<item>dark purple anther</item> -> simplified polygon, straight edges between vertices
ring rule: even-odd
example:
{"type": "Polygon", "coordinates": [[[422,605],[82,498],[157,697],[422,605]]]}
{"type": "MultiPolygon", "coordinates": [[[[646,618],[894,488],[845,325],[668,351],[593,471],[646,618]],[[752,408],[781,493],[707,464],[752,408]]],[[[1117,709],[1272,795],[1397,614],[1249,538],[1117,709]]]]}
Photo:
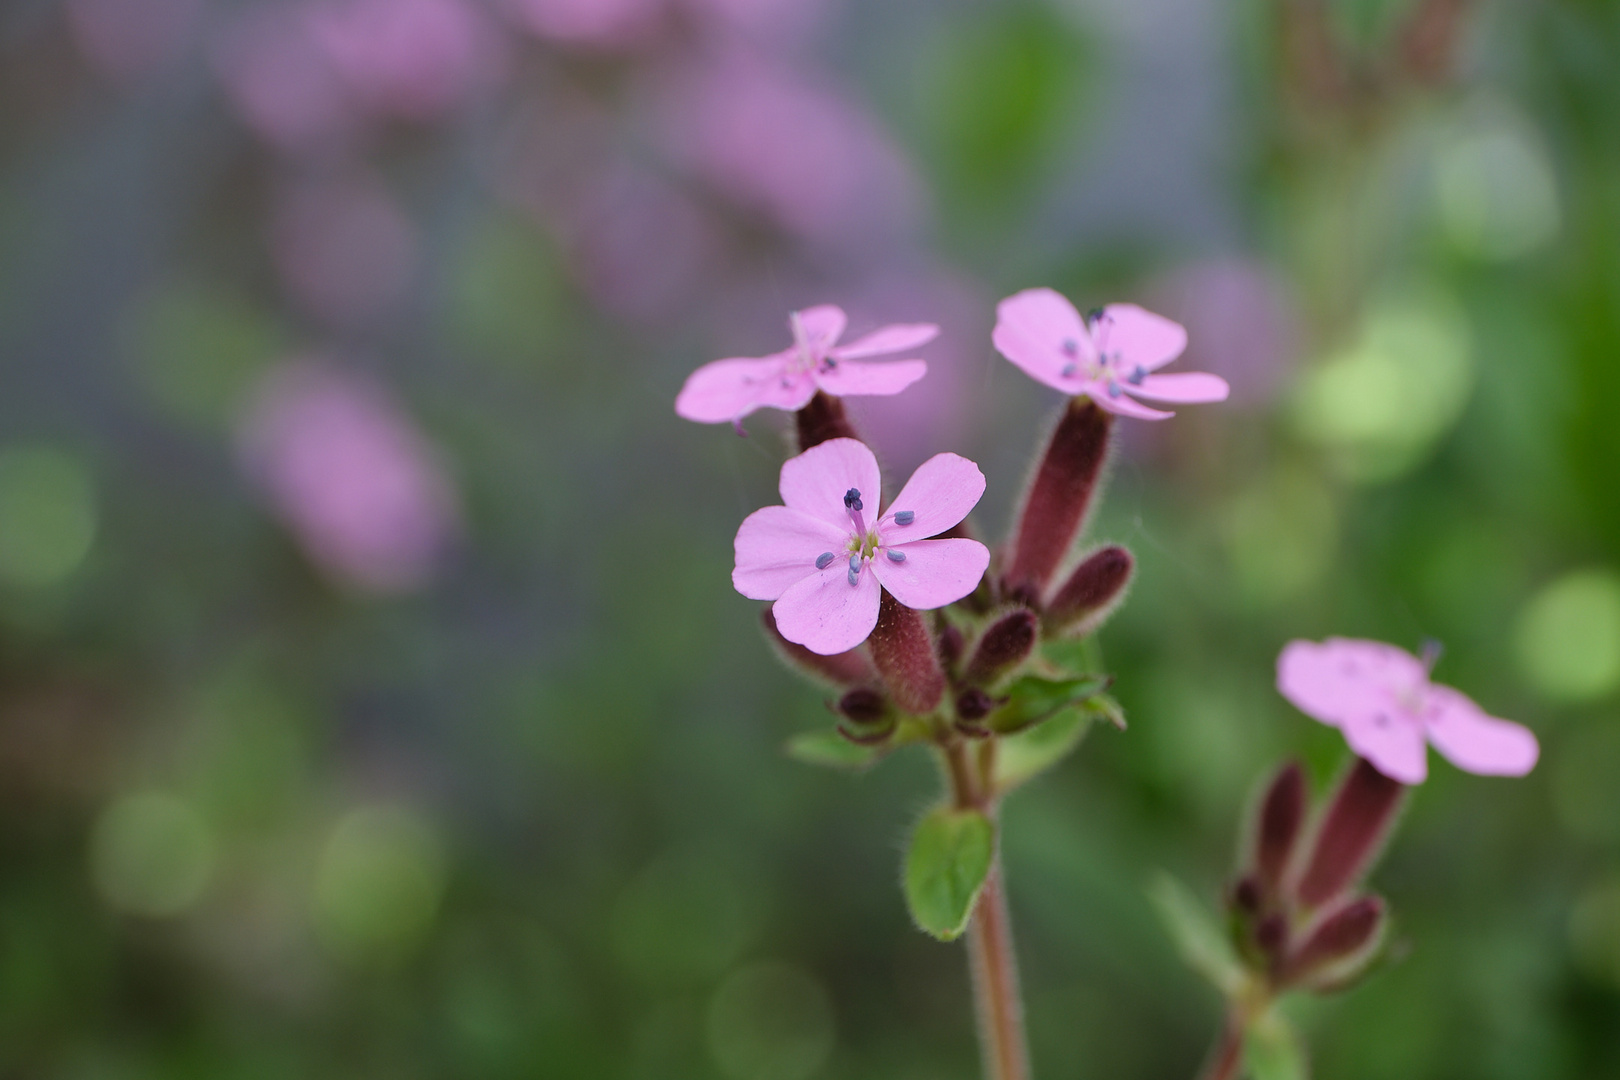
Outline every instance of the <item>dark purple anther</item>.
{"type": "Polygon", "coordinates": [[[857,584],[858,580],[861,562],[861,557],[858,552],[850,556],[848,565],[847,580],[852,587],[857,584]]]}
{"type": "Polygon", "coordinates": [[[1078,373],[1078,369],[1077,365],[1072,363],[1065,365],[1061,372],[1062,377],[1067,378],[1072,378],[1078,373]]]}
{"type": "Polygon", "coordinates": [[[866,531],[863,517],[861,512],[864,508],[860,493],[857,489],[851,488],[846,493],[844,497],[844,504],[855,526],[858,537],[864,535],[866,531]]]}
{"type": "Polygon", "coordinates": [[[895,563],[902,563],[906,561],[906,553],[895,549],[886,549],[886,555],[889,560],[895,563]]]}
{"type": "Polygon", "coordinates": [[[1078,356],[1078,342],[1073,339],[1065,339],[1062,345],[1062,351],[1068,357],[1073,358],[1078,356]]]}
{"type": "Polygon", "coordinates": [[[817,570],[824,570],[836,557],[833,552],[824,552],[815,559],[815,565],[817,570]]]}
{"type": "Polygon", "coordinates": [[[1127,379],[1130,384],[1134,386],[1141,386],[1145,379],[1147,372],[1143,366],[1137,365],[1127,379]]]}
{"type": "Polygon", "coordinates": [[[909,526],[915,521],[915,511],[906,510],[897,512],[894,516],[894,521],[896,525],[903,526],[909,526]]]}

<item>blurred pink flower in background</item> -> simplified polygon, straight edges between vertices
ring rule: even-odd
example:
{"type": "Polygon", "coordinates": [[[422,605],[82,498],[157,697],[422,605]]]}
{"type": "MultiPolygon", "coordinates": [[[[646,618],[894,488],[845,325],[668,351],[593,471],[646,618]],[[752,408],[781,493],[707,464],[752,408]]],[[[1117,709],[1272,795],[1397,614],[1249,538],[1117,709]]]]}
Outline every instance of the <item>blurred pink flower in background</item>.
{"type": "Polygon", "coordinates": [[[646,38],[665,14],[666,0],[501,0],[502,7],[516,21],[537,36],[566,45],[613,49],[633,46],[646,38]]]}
{"type": "Polygon", "coordinates": [[[752,40],[775,43],[796,43],[821,27],[827,19],[836,0],[684,0],[684,8],[701,22],[717,29],[740,32],[752,40]]]}
{"type": "Polygon", "coordinates": [[[671,157],[740,206],[764,215],[782,228],[809,240],[856,240],[868,243],[890,239],[913,223],[921,193],[901,152],[861,108],[832,90],[751,55],[733,53],[721,59],[691,65],[661,88],[656,108],[662,139],[671,157]]]}
{"type": "Polygon", "coordinates": [[[318,0],[304,8],[309,33],[362,107],[374,114],[416,120],[428,120],[457,106],[481,83],[490,80],[498,68],[497,40],[481,14],[463,0],[318,0]]]}
{"type": "Polygon", "coordinates": [[[259,385],[239,430],[239,445],[244,469],[263,489],[272,505],[314,563],[341,582],[374,592],[404,592],[425,583],[457,529],[456,497],[434,451],[383,386],[370,379],[314,360],[297,360],[276,368],[259,385]]]}
{"type": "Polygon", "coordinates": [[[402,298],[419,262],[416,229],[380,182],[365,176],[348,174],[293,184],[282,192],[269,229],[274,264],[288,293],[308,312],[333,324],[352,325],[383,315],[402,298]]]}
{"type": "Polygon", "coordinates": [[[66,0],[66,9],[75,43],[86,58],[99,72],[115,80],[130,80],[175,60],[193,42],[199,27],[204,0],[66,0]]]}
{"type": "Polygon", "coordinates": [[[215,70],[242,121],[263,138],[285,150],[300,150],[348,136],[358,118],[347,90],[326,52],[320,47],[300,9],[280,6],[258,8],[234,20],[218,41],[213,55],[215,70]]]}
{"type": "Polygon", "coordinates": [[[1155,307],[1188,327],[1189,343],[1184,357],[1188,365],[1220,375],[1231,385],[1235,404],[1260,408],[1272,401],[1297,353],[1298,318],[1283,288],[1261,262],[1234,256],[1186,264],[1168,273],[1149,288],[1155,307]]]}

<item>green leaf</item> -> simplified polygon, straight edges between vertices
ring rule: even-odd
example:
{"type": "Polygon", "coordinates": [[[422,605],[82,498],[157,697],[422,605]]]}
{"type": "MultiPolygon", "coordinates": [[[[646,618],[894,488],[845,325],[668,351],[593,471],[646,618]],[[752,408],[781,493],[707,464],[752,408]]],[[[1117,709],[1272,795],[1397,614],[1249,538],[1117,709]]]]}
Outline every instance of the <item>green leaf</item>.
{"type": "Polygon", "coordinates": [[[1229,937],[1200,901],[1182,884],[1168,873],[1160,873],[1149,889],[1149,895],[1185,962],[1214,984],[1227,997],[1240,990],[1246,980],[1244,969],[1229,937]]]}
{"type": "Polygon", "coordinates": [[[801,762],[813,765],[849,769],[858,769],[870,766],[883,756],[884,748],[857,745],[842,736],[835,730],[820,730],[801,733],[791,738],[785,747],[788,755],[801,762]]]}
{"type": "Polygon", "coordinates": [[[1082,707],[1070,707],[1032,727],[999,740],[995,762],[994,781],[997,791],[1004,792],[1016,787],[1058,763],[1076,748],[1090,729],[1093,717],[1082,707]]]}
{"type": "Polygon", "coordinates": [[[941,940],[953,940],[963,932],[992,865],[995,839],[994,824],[980,811],[938,807],[923,818],[914,831],[904,867],[904,886],[910,913],[920,929],[941,940]]]}
{"type": "Polygon", "coordinates": [[[1090,699],[1103,689],[1106,680],[1093,676],[1056,680],[1030,675],[1015,680],[1007,689],[1007,702],[986,718],[986,726],[999,734],[1011,734],[1024,730],[1053,716],[1066,707],[1090,699]]]}
{"type": "Polygon", "coordinates": [[[1268,1011],[1250,1024],[1245,1034],[1244,1049],[1246,1063],[1253,1080],[1308,1080],[1309,1072],[1306,1056],[1292,1027],[1274,1011],[1268,1011]]]}

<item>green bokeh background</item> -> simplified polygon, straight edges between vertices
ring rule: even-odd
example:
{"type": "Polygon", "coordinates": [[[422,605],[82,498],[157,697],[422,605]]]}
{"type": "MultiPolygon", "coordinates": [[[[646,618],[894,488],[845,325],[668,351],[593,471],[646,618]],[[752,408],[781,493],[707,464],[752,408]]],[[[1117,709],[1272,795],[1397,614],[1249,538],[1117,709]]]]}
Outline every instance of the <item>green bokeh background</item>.
{"type": "MultiPolygon", "coordinates": [[[[266,192],[277,166],[227,114],[199,50],[133,83],[111,84],[78,59],[55,3],[21,0],[0,9],[0,1076],[21,1078],[522,1077],[931,1080],[977,1075],[965,957],[910,928],[897,885],[902,840],[937,784],[920,752],[854,777],[789,761],[784,740],[829,722],[822,695],[776,664],[728,577],[736,523],[772,495],[786,443],[774,416],[750,420],[751,438],[676,420],[669,405],[687,372],[708,358],[775,350],[786,309],[863,293],[871,281],[948,280],[972,312],[883,309],[865,322],[961,317],[980,335],[957,344],[971,421],[927,438],[981,461],[991,483],[978,524],[997,535],[1055,398],[994,357],[987,334],[997,297],[1049,283],[1085,306],[1131,298],[1174,314],[1176,268],[1234,258],[1272,284],[1290,330],[1231,402],[1126,432],[1093,537],[1128,543],[1140,562],[1130,601],[1098,639],[1131,728],[1105,731],[1005,807],[1004,850],[1039,1076],[1190,1077],[1219,1022],[1219,1000],[1180,964],[1145,895],[1163,868],[1215,901],[1253,785],[1287,754],[1305,758],[1319,790],[1345,760],[1341,739],[1290,709],[1271,689],[1273,659],[1287,639],[1341,634],[1447,646],[1436,676],[1538,733],[1543,762],[1523,781],[1468,777],[1436,759],[1374,881],[1397,915],[1392,961],[1343,998],[1294,1004],[1320,1078],[1594,1078],[1620,1075],[1620,8],[1595,0],[1457,5],[1454,60],[1429,79],[1400,43],[1415,14],[1454,5],[1364,0],[1327,5],[1321,23],[1353,64],[1337,75],[1302,43],[1312,3],[849,3],[831,15],[810,53],[889,133],[914,168],[919,222],[899,253],[819,248],[715,201],[729,260],[681,310],[638,321],[607,314],[579,285],[562,238],[492,195],[474,119],[407,134],[377,154],[426,236],[421,280],[396,316],[352,339],[446,457],[464,510],[461,540],[434,581],[408,596],[369,596],[320,577],[238,468],[231,427],[246,388],[278,357],[326,342],[279,294],[264,250],[266,192]]],[[[567,81],[611,113],[646,56],[579,58],[532,44],[504,105],[567,81]]],[[[916,461],[894,450],[891,485],[916,461]]]]}

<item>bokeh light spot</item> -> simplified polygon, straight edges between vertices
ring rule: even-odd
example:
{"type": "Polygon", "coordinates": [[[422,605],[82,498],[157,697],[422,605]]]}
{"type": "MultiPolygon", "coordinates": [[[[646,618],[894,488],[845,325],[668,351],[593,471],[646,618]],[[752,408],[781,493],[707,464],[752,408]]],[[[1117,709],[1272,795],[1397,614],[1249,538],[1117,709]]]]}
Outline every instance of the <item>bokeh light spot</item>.
{"type": "Polygon", "coordinates": [[[129,795],[111,804],[102,814],[92,832],[90,848],[91,874],[97,889],[110,906],[122,912],[149,917],[169,917],[188,911],[202,897],[214,869],[216,847],[210,826],[189,802],[171,793],[151,791],[129,795]]]}
{"type": "Polygon", "coordinates": [[[722,851],[700,846],[670,850],[649,865],[622,894],[613,913],[613,944],[622,964],[649,982],[703,981],[717,976],[733,963],[759,929],[763,904],[756,887],[722,851]]]}
{"type": "Polygon", "coordinates": [[[1529,682],[1547,698],[1574,703],[1604,697],[1620,685],[1620,576],[1609,570],[1591,569],[1571,573],[1554,581],[1532,597],[1521,612],[1516,633],[1516,650],[1521,670],[1529,682]]]}
{"type": "Polygon", "coordinates": [[[1220,532],[1238,592],[1246,606],[1262,609],[1290,601],[1319,581],[1331,566],[1337,545],[1338,515],[1332,497],[1319,479],[1299,469],[1276,469],[1244,490],[1226,506],[1220,518],[1220,532]]]}
{"type": "Polygon", "coordinates": [[[821,1068],[833,1049],[835,1034],[833,1013],[827,993],[818,981],[799,968],[769,961],[745,967],[731,974],[711,998],[707,1019],[709,1047],[722,1073],[731,1080],[805,1080],[821,1068]]]}
{"type": "Polygon", "coordinates": [[[399,804],[377,804],[354,809],[337,822],[322,853],[315,883],[314,915],[317,931],[331,950],[350,959],[382,958],[403,954],[419,942],[435,921],[446,885],[447,869],[443,842],[437,831],[419,812],[399,804]]]}
{"type": "Polygon", "coordinates": [[[1464,134],[1441,148],[1436,158],[1435,175],[1441,221],[1449,238],[1458,249],[1485,259],[1509,260],[1531,252],[1553,238],[1559,230],[1560,215],[1556,178],[1544,154],[1526,137],[1510,127],[1503,126],[1464,134]]]}
{"type": "Polygon", "coordinates": [[[18,586],[48,586],[65,578],[78,568],[90,551],[97,530],[97,511],[92,478],[84,463],[64,452],[46,447],[18,447],[0,452],[0,580],[18,586]]]}

